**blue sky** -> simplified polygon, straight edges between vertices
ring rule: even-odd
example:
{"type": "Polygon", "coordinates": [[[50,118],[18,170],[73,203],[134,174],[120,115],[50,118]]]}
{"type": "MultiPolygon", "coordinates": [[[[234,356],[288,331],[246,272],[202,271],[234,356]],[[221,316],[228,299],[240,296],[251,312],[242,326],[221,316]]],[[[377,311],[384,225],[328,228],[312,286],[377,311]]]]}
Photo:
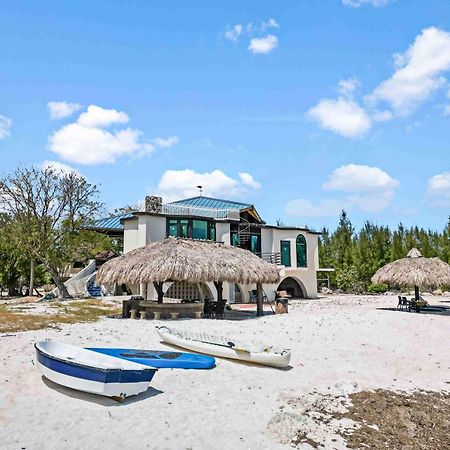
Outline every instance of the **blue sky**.
{"type": "Polygon", "coordinates": [[[79,1],[75,2],[3,0],[0,9],[0,38],[3,43],[0,70],[0,147],[3,174],[20,165],[66,164],[100,186],[101,198],[109,209],[140,201],[149,193],[159,193],[167,200],[196,195],[196,185],[203,184],[205,195],[253,202],[264,219],[319,228],[324,225],[334,228],[340,208],[346,208],[357,227],[366,219],[394,226],[399,222],[442,230],[450,211],[450,1],[446,0],[332,0],[219,2],[215,1],[79,1]]]}

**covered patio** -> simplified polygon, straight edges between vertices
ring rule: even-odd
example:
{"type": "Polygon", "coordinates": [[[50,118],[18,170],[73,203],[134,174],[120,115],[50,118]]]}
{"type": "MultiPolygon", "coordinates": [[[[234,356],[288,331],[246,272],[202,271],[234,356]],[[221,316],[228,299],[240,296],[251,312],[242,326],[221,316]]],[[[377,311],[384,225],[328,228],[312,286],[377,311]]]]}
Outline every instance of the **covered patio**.
{"type": "Polygon", "coordinates": [[[213,283],[217,293],[217,304],[222,305],[222,311],[226,301],[223,297],[223,282],[251,284],[256,282],[257,288],[257,316],[263,315],[263,283],[277,283],[279,279],[279,273],[276,265],[268,263],[249,251],[222,243],[170,237],[133,250],[104,264],[97,273],[97,282],[103,284],[132,284],[141,286],[141,295],[147,300],[147,290],[150,283],[156,292],[155,298],[145,302],[145,308],[155,317],[163,317],[169,314],[174,318],[180,308],[184,308],[188,305],[185,301],[164,303],[164,282],[186,282],[196,284],[199,294],[198,302],[193,302],[189,304],[194,314],[203,311],[203,304],[206,298],[202,286],[206,283],[213,283]],[[155,315],[156,310],[160,311],[162,315],[155,315]]]}

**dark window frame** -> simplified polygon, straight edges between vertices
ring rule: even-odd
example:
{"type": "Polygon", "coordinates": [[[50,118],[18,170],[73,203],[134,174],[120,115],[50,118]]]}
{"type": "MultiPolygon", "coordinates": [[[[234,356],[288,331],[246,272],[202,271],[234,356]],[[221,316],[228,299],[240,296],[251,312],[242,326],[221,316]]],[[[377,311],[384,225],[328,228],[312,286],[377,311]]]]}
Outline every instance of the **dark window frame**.
{"type": "Polygon", "coordinates": [[[296,239],[296,251],[297,267],[301,267],[306,268],[307,266],[307,242],[305,237],[303,234],[299,234],[296,239]],[[302,258],[298,257],[301,252],[304,253],[302,258]],[[301,263],[302,259],[304,261],[301,263]]]}
{"type": "Polygon", "coordinates": [[[202,218],[188,218],[181,216],[167,216],[166,219],[166,237],[173,236],[173,234],[170,234],[170,229],[171,225],[176,225],[177,229],[177,235],[174,237],[181,237],[181,226],[187,224],[187,238],[195,239],[197,238],[193,238],[193,220],[205,222],[207,223],[206,234],[206,240],[215,241],[217,236],[216,231],[216,222],[202,218]],[[211,239],[212,236],[215,239],[211,239]]]}

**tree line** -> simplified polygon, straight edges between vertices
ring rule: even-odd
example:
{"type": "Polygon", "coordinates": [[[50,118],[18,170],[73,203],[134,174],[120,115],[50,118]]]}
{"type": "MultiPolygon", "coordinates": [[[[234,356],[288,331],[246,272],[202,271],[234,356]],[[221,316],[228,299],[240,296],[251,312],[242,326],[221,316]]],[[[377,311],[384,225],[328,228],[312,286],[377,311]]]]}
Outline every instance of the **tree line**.
{"type": "Polygon", "coordinates": [[[371,278],[378,269],[388,263],[406,256],[410,249],[415,247],[426,257],[438,257],[450,264],[450,216],[442,232],[416,227],[405,228],[400,222],[396,230],[392,230],[386,226],[379,225],[366,221],[360,230],[356,231],[346,212],[342,210],[338,225],[334,232],[330,232],[327,228],[323,228],[319,243],[319,255],[320,267],[326,268],[331,267],[336,270],[330,273],[330,282],[332,287],[347,291],[362,292],[377,292],[386,290],[388,286],[375,286],[371,284],[371,278]]]}
{"type": "Polygon", "coordinates": [[[90,230],[86,227],[103,207],[102,203],[97,200],[99,192],[97,187],[75,172],[63,173],[52,168],[19,168],[10,174],[0,178],[0,293],[5,287],[10,295],[20,295],[23,282],[28,283],[28,292],[32,295],[35,290],[34,286],[53,281],[58,288],[60,297],[69,297],[67,289],[63,282],[68,269],[74,261],[87,261],[101,251],[111,249],[113,244],[107,236],[90,230]]]}

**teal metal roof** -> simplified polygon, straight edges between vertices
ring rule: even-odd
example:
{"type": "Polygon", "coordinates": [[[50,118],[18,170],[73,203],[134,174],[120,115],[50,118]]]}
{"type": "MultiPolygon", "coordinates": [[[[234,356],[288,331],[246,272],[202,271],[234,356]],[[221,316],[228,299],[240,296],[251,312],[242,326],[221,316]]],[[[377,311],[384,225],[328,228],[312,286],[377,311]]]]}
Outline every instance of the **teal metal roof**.
{"type": "Polygon", "coordinates": [[[101,229],[114,230],[123,230],[125,226],[121,223],[121,219],[129,218],[134,215],[131,213],[127,213],[119,215],[112,217],[104,218],[100,219],[89,225],[89,228],[101,229]]]}
{"type": "Polygon", "coordinates": [[[171,202],[171,204],[184,205],[200,207],[204,208],[223,209],[236,209],[241,210],[253,207],[253,205],[249,204],[226,200],[211,198],[209,197],[199,196],[195,197],[171,202]]]}

